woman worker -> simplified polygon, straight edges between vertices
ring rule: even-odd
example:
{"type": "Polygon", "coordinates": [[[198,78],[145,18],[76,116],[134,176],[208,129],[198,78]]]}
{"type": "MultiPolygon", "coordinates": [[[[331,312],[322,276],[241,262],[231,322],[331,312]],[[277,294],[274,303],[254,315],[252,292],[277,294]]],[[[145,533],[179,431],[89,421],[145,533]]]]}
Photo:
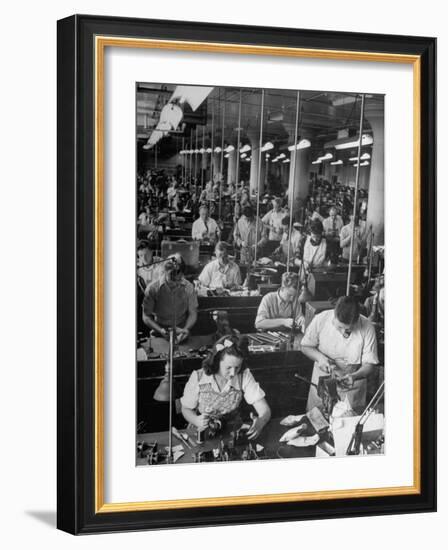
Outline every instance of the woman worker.
{"type": "Polygon", "coordinates": [[[254,420],[247,434],[248,439],[256,439],[270,419],[271,415],[270,408],[265,398],[265,394],[246,365],[248,356],[247,339],[234,336],[224,336],[216,342],[208,357],[204,360],[202,368],[192,373],[185,387],[181,403],[183,416],[189,423],[197,427],[199,431],[206,430],[212,420],[220,420],[224,426],[234,426],[237,430],[241,425],[240,406],[244,398],[248,404],[253,406],[258,416],[254,420]]]}
{"type": "MultiPolygon", "coordinates": [[[[366,406],[366,379],[374,370],[378,363],[376,331],[372,323],[360,314],[360,306],[354,297],[345,296],[339,298],[334,310],[329,310],[316,315],[307,329],[301,343],[302,352],[315,362],[312,377],[312,382],[317,385],[320,377],[331,374],[339,380],[337,388],[341,400],[347,399],[352,409],[360,414],[366,406]]],[[[315,386],[311,386],[307,406],[307,410],[323,405],[315,386]]]]}

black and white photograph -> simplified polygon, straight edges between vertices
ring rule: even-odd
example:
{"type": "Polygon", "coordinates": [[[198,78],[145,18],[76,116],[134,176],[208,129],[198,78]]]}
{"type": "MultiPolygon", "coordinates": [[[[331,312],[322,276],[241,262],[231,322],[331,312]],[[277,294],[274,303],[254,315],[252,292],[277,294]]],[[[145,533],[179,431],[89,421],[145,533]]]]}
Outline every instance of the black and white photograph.
{"type": "Polygon", "coordinates": [[[385,277],[384,222],[384,96],[377,94],[304,90],[258,89],[139,82],[136,86],[136,199],[136,327],[137,358],[136,465],[149,465],[378,454],[385,453],[384,371],[385,277]]]}

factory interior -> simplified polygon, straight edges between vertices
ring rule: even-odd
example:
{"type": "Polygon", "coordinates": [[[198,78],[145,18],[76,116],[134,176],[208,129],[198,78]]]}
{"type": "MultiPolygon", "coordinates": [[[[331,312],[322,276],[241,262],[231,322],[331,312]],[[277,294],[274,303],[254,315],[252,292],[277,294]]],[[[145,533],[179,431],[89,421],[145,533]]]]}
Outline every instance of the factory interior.
{"type": "Polygon", "coordinates": [[[384,96],[370,93],[201,86],[139,82],[136,86],[136,421],[136,464],[140,466],[171,463],[358,455],[385,452],[384,379],[385,256],[384,227],[384,96]]]}

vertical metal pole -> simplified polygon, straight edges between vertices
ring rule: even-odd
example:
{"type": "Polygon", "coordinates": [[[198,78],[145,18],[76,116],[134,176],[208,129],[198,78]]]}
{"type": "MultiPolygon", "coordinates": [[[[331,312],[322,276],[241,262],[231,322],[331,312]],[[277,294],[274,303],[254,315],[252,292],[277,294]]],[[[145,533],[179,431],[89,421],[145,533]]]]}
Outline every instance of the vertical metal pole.
{"type": "Polygon", "coordinates": [[[192,152],[190,156],[190,176],[189,181],[190,187],[192,182],[193,168],[193,160],[194,150],[193,133],[193,129],[191,129],[190,134],[190,138],[191,150],[192,152]]]}
{"type": "Polygon", "coordinates": [[[291,241],[293,222],[293,210],[295,194],[295,175],[296,171],[297,151],[298,129],[299,122],[300,100],[300,92],[298,89],[297,93],[296,112],[295,126],[294,147],[293,154],[292,177],[290,180],[292,184],[289,189],[290,209],[290,215],[289,232],[288,241],[287,264],[287,272],[289,272],[290,266],[291,241]]]}
{"type": "Polygon", "coordinates": [[[185,138],[182,138],[182,149],[184,152],[182,156],[183,157],[182,168],[182,180],[184,186],[185,184],[185,157],[186,159],[185,150],[185,138]]]}
{"type": "Polygon", "coordinates": [[[260,178],[261,166],[263,139],[263,128],[264,106],[265,90],[262,89],[261,109],[260,116],[260,134],[258,156],[258,162],[257,185],[257,202],[256,215],[255,238],[255,246],[254,263],[256,266],[257,256],[258,229],[259,223],[260,196],[260,178]]]}
{"type": "Polygon", "coordinates": [[[224,89],[224,99],[222,113],[222,130],[221,149],[220,170],[221,176],[221,180],[219,188],[219,200],[218,215],[218,219],[221,219],[222,203],[222,192],[223,178],[224,158],[224,154],[225,120],[225,106],[226,108],[225,100],[226,98],[224,89]]]}
{"type": "Polygon", "coordinates": [[[213,163],[214,157],[214,104],[212,101],[212,115],[211,136],[211,154],[210,161],[211,165],[210,170],[210,175],[212,184],[213,186],[214,166],[214,161],[213,163]]]}
{"type": "Polygon", "coordinates": [[[172,327],[169,330],[169,423],[168,446],[168,464],[172,459],[172,435],[173,421],[172,417],[173,401],[173,378],[174,356],[174,331],[172,327]]]}
{"type": "Polygon", "coordinates": [[[157,144],[155,144],[154,152],[155,158],[155,169],[157,169],[157,144]]]}
{"type": "MultiPolygon", "coordinates": [[[[201,191],[203,190],[204,186],[204,167],[203,169],[204,163],[204,155],[206,155],[205,148],[205,126],[203,126],[202,137],[202,148],[204,152],[201,157],[201,191]]],[[[198,202],[198,197],[196,199],[198,202]]]]}
{"type": "MultiPolygon", "coordinates": [[[[197,196],[197,181],[198,183],[197,171],[198,157],[199,153],[195,153],[195,193],[197,196]]],[[[196,147],[195,149],[197,152],[198,148],[198,128],[196,125],[196,147]]]]}
{"type": "Polygon", "coordinates": [[[236,209],[238,201],[238,187],[239,179],[240,157],[240,151],[241,145],[240,141],[241,133],[241,124],[242,102],[242,90],[240,87],[239,100],[238,122],[237,135],[237,145],[236,152],[237,156],[236,163],[235,188],[235,206],[234,217],[236,217],[236,209]]]}
{"type": "Polygon", "coordinates": [[[359,140],[358,147],[357,164],[355,184],[354,202],[353,209],[353,222],[351,239],[350,246],[349,264],[348,271],[346,291],[346,295],[349,296],[350,292],[351,274],[352,270],[354,242],[356,221],[357,207],[357,201],[359,184],[360,162],[362,144],[363,122],[364,118],[365,98],[365,94],[361,94],[361,108],[359,130],[359,140]]]}

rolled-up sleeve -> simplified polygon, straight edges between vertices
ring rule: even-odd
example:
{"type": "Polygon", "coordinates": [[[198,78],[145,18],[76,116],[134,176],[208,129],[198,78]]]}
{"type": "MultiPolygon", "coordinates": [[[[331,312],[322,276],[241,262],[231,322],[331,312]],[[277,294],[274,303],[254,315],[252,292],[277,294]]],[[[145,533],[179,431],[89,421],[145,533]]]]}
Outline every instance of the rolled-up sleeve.
{"type": "Polygon", "coordinates": [[[255,323],[255,327],[260,322],[261,322],[266,319],[269,319],[268,294],[262,298],[262,299],[258,309],[256,318],[255,323]]]}
{"type": "Polygon", "coordinates": [[[320,329],[319,316],[315,316],[314,318],[306,330],[303,338],[301,342],[301,346],[307,346],[317,348],[319,344],[319,335],[320,329]]]}
{"type": "Polygon", "coordinates": [[[261,388],[259,384],[255,379],[249,369],[245,369],[243,374],[242,387],[244,398],[249,405],[253,404],[265,397],[265,392],[261,388]]]}
{"type": "Polygon", "coordinates": [[[143,313],[147,316],[151,316],[154,314],[155,304],[155,287],[151,283],[146,289],[145,294],[142,305],[143,313]]]}
{"type": "Polygon", "coordinates": [[[197,371],[193,371],[191,374],[189,379],[185,386],[183,395],[180,400],[182,406],[189,409],[196,409],[198,405],[198,397],[199,393],[198,376],[197,371]]]}
{"type": "Polygon", "coordinates": [[[366,324],[362,354],[361,360],[362,364],[378,364],[379,362],[377,350],[377,341],[375,329],[373,325],[367,320],[366,324]]]}
{"type": "Polygon", "coordinates": [[[191,286],[191,283],[188,287],[187,291],[188,299],[188,306],[189,312],[198,310],[198,301],[197,294],[192,284],[191,286]]]}
{"type": "Polygon", "coordinates": [[[203,269],[198,278],[201,283],[206,287],[210,286],[211,282],[211,265],[209,262],[203,269]]]}

